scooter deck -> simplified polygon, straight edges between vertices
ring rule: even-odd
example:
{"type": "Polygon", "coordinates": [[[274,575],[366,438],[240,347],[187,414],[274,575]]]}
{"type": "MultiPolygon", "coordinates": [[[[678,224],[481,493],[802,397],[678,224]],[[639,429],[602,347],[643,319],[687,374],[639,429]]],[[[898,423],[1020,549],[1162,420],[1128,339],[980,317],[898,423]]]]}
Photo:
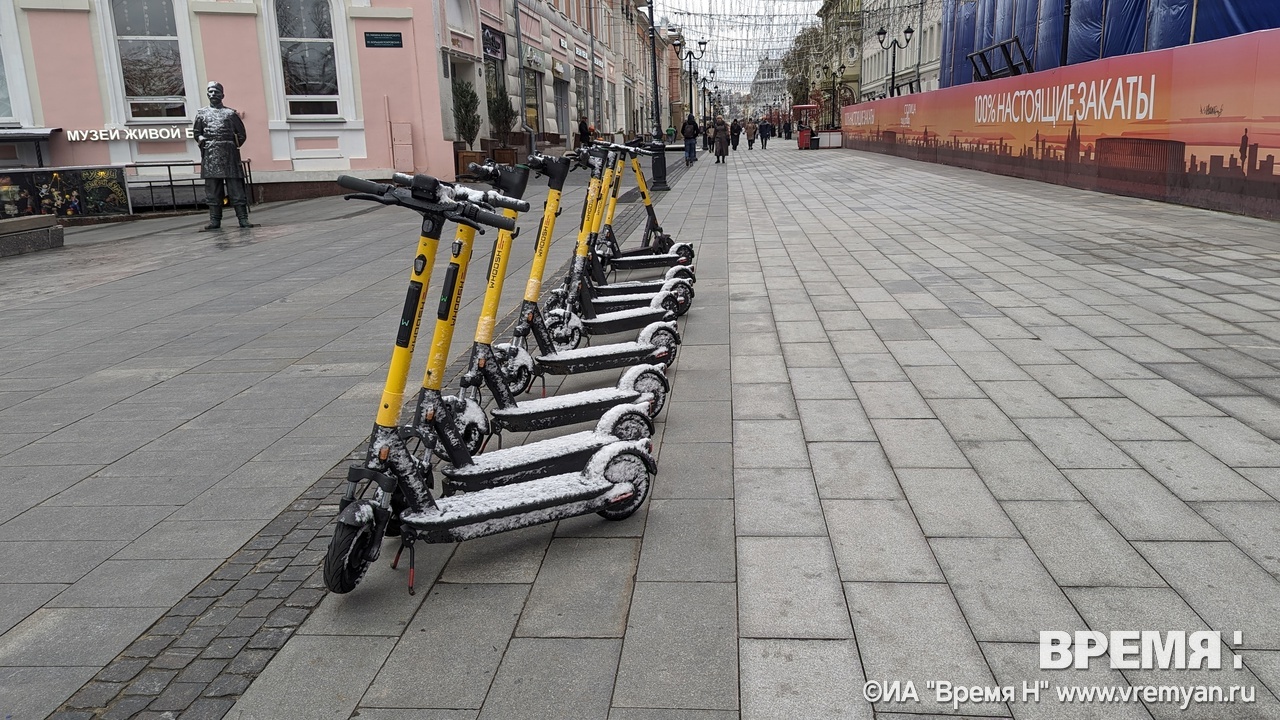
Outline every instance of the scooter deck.
{"type": "Polygon", "coordinates": [[[635,486],[628,482],[614,483],[579,472],[573,472],[465,494],[441,498],[436,501],[436,507],[403,516],[400,521],[415,528],[427,542],[451,542],[475,538],[592,512],[627,499],[635,493],[635,486]]]}
{"type": "Polygon", "coordinates": [[[620,283],[593,285],[592,290],[598,297],[609,297],[640,294],[650,294],[655,293],[662,289],[667,281],[666,277],[647,281],[628,281],[620,283]]]}
{"type": "Polygon", "coordinates": [[[592,430],[488,452],[474,456],[472,464],[459,467],[447,466],[442,469],[444,487],[454,490],[472,491],[517,483],[567,472],[576,472],[585,467],[593,454],[604,446],[617,441],[617,437],[592,430]]]}
{"type": "Polygon", "coordinates": [[[594,318],[582,318],[582,325],[590,335],[605,335],[628,331],[641,329],[654,322],[669,320],[673,320],[676,316],[669,311],[662,308],[654,308],[646,306],[603,313],[598,313],[594,318]]]}
{"type": "Polygon", "coordinates": [[[607,260],[607,264],[616,270],[624,270],[667,267],[688,264],[689,258],[673,253],[653,254],[631,257],[612,257],[607,260]]]}
{"type": "Polygon", "coordinates": [[[610,409],[620,404],[637,402],[641,393],[616,387],[598,389],[524,401],[513,407],[493,409],[491,413],[493,424],[503,430],[520,431],[531,431],[600,419],[610,409]]]}
{"type": "Polygon", "coordinates": [[[632,341],[573,349],[554,353],[536,358],[537,367],[545,374],[564,375],[627,367],[642,363],[665,364],[668,352],[666,347],[632,341]]]}
{"type": "Polygon", "coordinates": [[[592,302],[594,307],[600,312],[611,312],[649,306],[661,286],[654,291],[647,293],[639,292],[630,294],[608,295],[596,297],[592,302]]]}

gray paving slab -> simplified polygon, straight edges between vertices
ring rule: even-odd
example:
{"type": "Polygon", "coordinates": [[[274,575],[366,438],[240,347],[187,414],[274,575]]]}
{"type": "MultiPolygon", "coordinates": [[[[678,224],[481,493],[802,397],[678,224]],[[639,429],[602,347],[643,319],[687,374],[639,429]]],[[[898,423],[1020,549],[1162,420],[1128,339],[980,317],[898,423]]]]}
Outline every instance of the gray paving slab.
{"type": "Polygon", "coordinates": [[[735,531],[738,536],[826,536],[828,529],[824,520],[813,475],[808,469],[740,469],[734,471],[735,502],[735,531]]]}
{"type": "Polygon", "coordinates": [[[850,640],[797,640],[743,639],[739,646],[742,690],[742,717],[763,719],[783,717],[842,720],[873,717],[872,705],[862,697],[863,674],[855,643],[850,640]]]}
{"type": "Polygon", "coordinates": [[[1167,487],[1143,470],[1067,470],[1066,474],[1073,486],[1101,512],[1118,532],[1130,541],[1147,540],[1159,540],[1214,541],[1223,539],[1222,535],[1193,510],[1191,506],[1172,493],[1167,487]]]}
{"type": "Polygon", "coordinates": [[[840,588],[840,577],[828,538],[782,537],[739,537],[738,542],[738,597],[739,631],[742,637],[761,638],[834,639],[852,637],[848,610],[840,588]]]}
{"type": "Polygon", "coordinates": [[[614,708],[681,708],[705,710],[737,710],[739,695],[737,589],[732,583],[670,583],[638,582],[635,588],[614,691],[613,704],[614,708]]]}
{"type": "Polygon", "coordinates": [[[975,637],[980,641],[1035,642],[1045,627],[1071,631],[1083,628],[1083,623],[1059,587],[1027,544],[1019,538],[932,538],[930,544],[975,637]]]}
{"type": "Polygon", "coordinates": [[[1009,704],[1014,719],[1060,718],[1064,720],[1150,720],[1151,715],[1141,703],[1068,703],[1057,700],[1052,694],[1057,688],[1066,686],[1126,688],[1130,685],[1119,671],[1111,670],[1105,663],[1097,662],[1082,670],[1073,669],[1068,672],[1041,669],[1038,654],[1038,646],[1032,644],[987,642],[981,644],[982,651],[1000,685],[1016,687],[1020,693],[1022,687],[1033,687],[1039,682],[1048,683],[1041,692],[1041,702],[1022,701],[1019,693],[1017,702],[1009,704]]]}
{"type": "Polygon", "coordinates": [[[1030,441],[962,442],[958,444],[989,491],[997,500],[1074,500],[1080,497],[1060,470],[1052,463],[1030,441]]]}
{"type": "MultiPolygon", "coordinates": [[[[858,640],[864,671],[868,679],[884,683],[912,681],[918,688],[926,688],[928,682],[948,678],[957,685],[994,685],[994,679],[956,601],[945,584],[921,583],[858,583],[845,583],[845,591],[858,640]]],[[[949,706],[935,703],[928,692],[924,702],[882,700],[873,704],[876,714],[893,711],[934,713],[949,716],[962,714],[949,706]]],[[[1001,703],[965,706],[965,714],[1008,715],[1001,703]]]]}
{"type": "Polygon", "coordinates": [[[822,502],[840,576],[843,581],[912,582],[944,582],[943,577],[919,523],[909,504],[900,500],[849,500],[833,499],[822,502]]]}
{"type": "Polygon", "coordinates": [[[0,667],[56,667],[103,666],[147,627],[163,612],[162,608],[151,607],[111,608],[42,608],[30,614],[0,638],[0,667]]]}
{"type": "Polygon", "coordinates": [[[809,460],[805,445],[806,438],[799,420],[734,420],[733,424],[734,468],[809,468],[809,460]]]}
{"type": "Polygon", "coordinates": [[[622,641],[613,639],[514,638],[510,643],[479,717],[488,719],[540,717],[591,720],[608,715],[622,641]]]}
{"type": "Polygon", "coordinates": [[[515,631],[517,636],[548,638],[590,638],[623,637],[631,592],[635,577],[640,547],[639,540],[630,538],[558,538],[550,544],[515,631]]]}
{"type": "Polygon", "coordinates": [[[1059,586],[1133,586],[1156,587],[1163,586],[1164,582],[1133,548],[1092,505],[1086,502],[1011,501],[1002,503],[1003,508],[1059,586]]]}
{"type": "Polygon", "coordinates": [[[646,538],[643,544],[637,574],[638,581],[689,581],[732,582],[736,579],[733,502],[729,500],[669,500],[656,498],[650,501],[646,538]]]}
{"type": "Polygon", "coordinates": [[[1152,442],[1125,442],[1120,444],[1126,453],[1137,460],[1143,467],[1183,500],[1266,500],[1266,494],[1194,442],[1152,442]]]}
{"type": "Polygon", "coordinates": [[[346,718],[350,716],[361,696],[396,644],[393,638],[366,638],[355,644],[349,638],[328,636],[300,636],[285,646],[225,717],[237,720],[266,717],[284,717],[305,714],[312,717],[346,718]]]}
{"type": "Polygon", "coordinates": [[[964,468],[970,465],[940,421],[932,420],[874,419],[872,424],[886,455],[894,468],[964,468]]]}
{"type": "MultiPolygon", "coordinates": [[[[530,586],[513,584],[461,585],[440,583],[433,587],[413,620],[399,639],[388,639],[385,666],[365,683],[361,704],[369,707],[481,708],[516,624],[530,586]],[[419,667],[420,659],[437,653],[441,647],[451,647],[449,662],[437,664],[429,673],[419,667]],[[453,638],[468,638],[466,643],[454,643],[453,638]]],[[[347,638],[333,638],[338,643],[351,643],[347,638]]],[[[383,652],[381,643],[372,643],[378,652],[383,652]]]]}
{"type": "Polygon", "coordinates": [[[929,537],[1017,537],[1019,533],[976,472],[970,469],[898,469],[897,474],[902,487],[924,534],[929,537]]]}

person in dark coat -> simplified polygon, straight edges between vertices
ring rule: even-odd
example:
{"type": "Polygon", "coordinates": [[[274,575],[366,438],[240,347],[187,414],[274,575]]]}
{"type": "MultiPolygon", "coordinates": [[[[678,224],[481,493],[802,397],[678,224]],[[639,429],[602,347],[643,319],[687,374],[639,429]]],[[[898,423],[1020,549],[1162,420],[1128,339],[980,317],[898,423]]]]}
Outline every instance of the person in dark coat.
{"type": "Polygon", "coordinates": [[[221,227],[222,205],[225,196],[234,209],[241,228],[253,227],[249,221],[243,169],[239,149],[247,139],[245,127],[237,111],[223,105],[224,93],[223,86],[217,82],[209,82],[206,91],[211,105],[198,109],[192,130],[201,153],[201,177],[205,180],[206,200],[211,218],[203,230],[216,230],[221,227]]]}
{"type": "Polygon", "coordinates": [[[579,148],[588,147],[592,141],[590,127],[587,122],[587,118],[584,114],[580,119],[578,126],[579,148]]]}
{"type": "Polygon", "coordinates": [[[717,159],[717,163],[727,162],[730,140],[730,126],[725,123],[723,116],[718,116],[715,122],[714,129],[715,153],[717,159]]]}
{"type": "Polygon", "coordinates": [[[694,116],[691,112],[682,125],[680,135],[684,142],[686,168],[697,160],[697,141],[701,132],[694,116]]]}
{"type": "Polygon", "coordinates": [[[792,137],[792,125],[789,120],[783,122],[782,129],[783,135],[785,140],[790,140],[792,137]]]}
{"type": "Polygon", "coordinates": [[[729,127],[731,146],[735,152],[738,148],[739,140],[740,136],[744,129],[735,117],[729,127]]]}
{"type": "Polygon", "coordinates": [[[759,124],[759,138],[762,149],[767,149],[768,140],[774,133],[773,125],[768,119],[764,119],[759,124]]]}

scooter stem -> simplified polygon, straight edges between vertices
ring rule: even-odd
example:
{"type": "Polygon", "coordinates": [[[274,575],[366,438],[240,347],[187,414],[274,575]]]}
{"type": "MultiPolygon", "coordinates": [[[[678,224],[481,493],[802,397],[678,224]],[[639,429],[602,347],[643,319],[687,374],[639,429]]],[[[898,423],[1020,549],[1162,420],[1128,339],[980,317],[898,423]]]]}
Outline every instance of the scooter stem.
{"type": "Polygon", "coordinates": [[[458,224],[453,245],[450,249],[451,260],[446,272],[437,310],[437,317],[432,337],[432,342],[423,382],[423,389],[439,393],[442,389],[453,333],[455,328],[468,266],[472,253],[476,229],[458,224]]]}
{"type": "Polygon", "coordinates": [[[524,297],[525,302],[535,304],[539,302],[544,273],[557,218],[559,214],[563,190],[570,168],[569,162],[563,158],[546,160],[544,170],[548,175],[548,194],[539,230],[533,259],[524,297]]]}
{"type": "Polygon", "coordinates": [[[438,218],[424,218],[417,250],[411,272],[411,276],[388,374],[380,402],[376,422],[382,427],[395,427],[398,423],[415,346],[420,326],[423,307],[442,232],[443,224],[438,218]]]}

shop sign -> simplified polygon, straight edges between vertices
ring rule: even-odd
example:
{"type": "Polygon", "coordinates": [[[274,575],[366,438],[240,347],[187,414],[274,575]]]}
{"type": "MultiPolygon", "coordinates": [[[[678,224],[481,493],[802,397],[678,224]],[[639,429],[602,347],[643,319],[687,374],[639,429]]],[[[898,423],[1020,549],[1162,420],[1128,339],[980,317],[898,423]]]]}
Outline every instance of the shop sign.
{"type": "Polygon", "coordinates": [[[587,50],[583,48],[579,47],[575,47],[574,50],[575,55],[581,59],[588,60],[590,56],[587,50]]]}
{"type": "Polygon", "coordinates": [[[566,71],[566,67],[564,63],[558,60],[553,60],[552,65],[552,72],[557,75],[564,75],[566,71]]]}
{"type": "Polygon", "coordinates": [[[75,142],[87,141],[91,142],[123,140],[150,141],[167,141],[195,139],[193,127],[174,126],[170,127],[152,127],[141,127],[109,128],[86,130],[68,130],[64,133],[68,141],[75,142]]]}
{"type": "Polygon", "coordinates": [[[398,32],[364,32],[365,47],[370,48],[402,48],[403,44],[402,33],[398,32]]]}
{"type": "Polygon", "coordinates": [[[560,48],[566,50],[568,49],[568,45],[567,40],[563,38],[559,38],[558,43],[560,48]]]}
{"type": "Polygon", "coordinates": [[[603,69],[605,66],[604,60],[597,56],[594,59],[594,63],[596,67],[603,69]]]}
{"type": "Polygon", "coordinates": [[[488,25],[482,24],[482,38],[483,54],[504,62],[507,58],[507,51],[506,36],[504,32],[488,25]]]}
{"type": "Polygon", "coordinates": [[[524,59],[524,66],[528,68],[540,71],[546,67],[546,56],[542,51],[532,47],[527,47],[524,59]]]}

